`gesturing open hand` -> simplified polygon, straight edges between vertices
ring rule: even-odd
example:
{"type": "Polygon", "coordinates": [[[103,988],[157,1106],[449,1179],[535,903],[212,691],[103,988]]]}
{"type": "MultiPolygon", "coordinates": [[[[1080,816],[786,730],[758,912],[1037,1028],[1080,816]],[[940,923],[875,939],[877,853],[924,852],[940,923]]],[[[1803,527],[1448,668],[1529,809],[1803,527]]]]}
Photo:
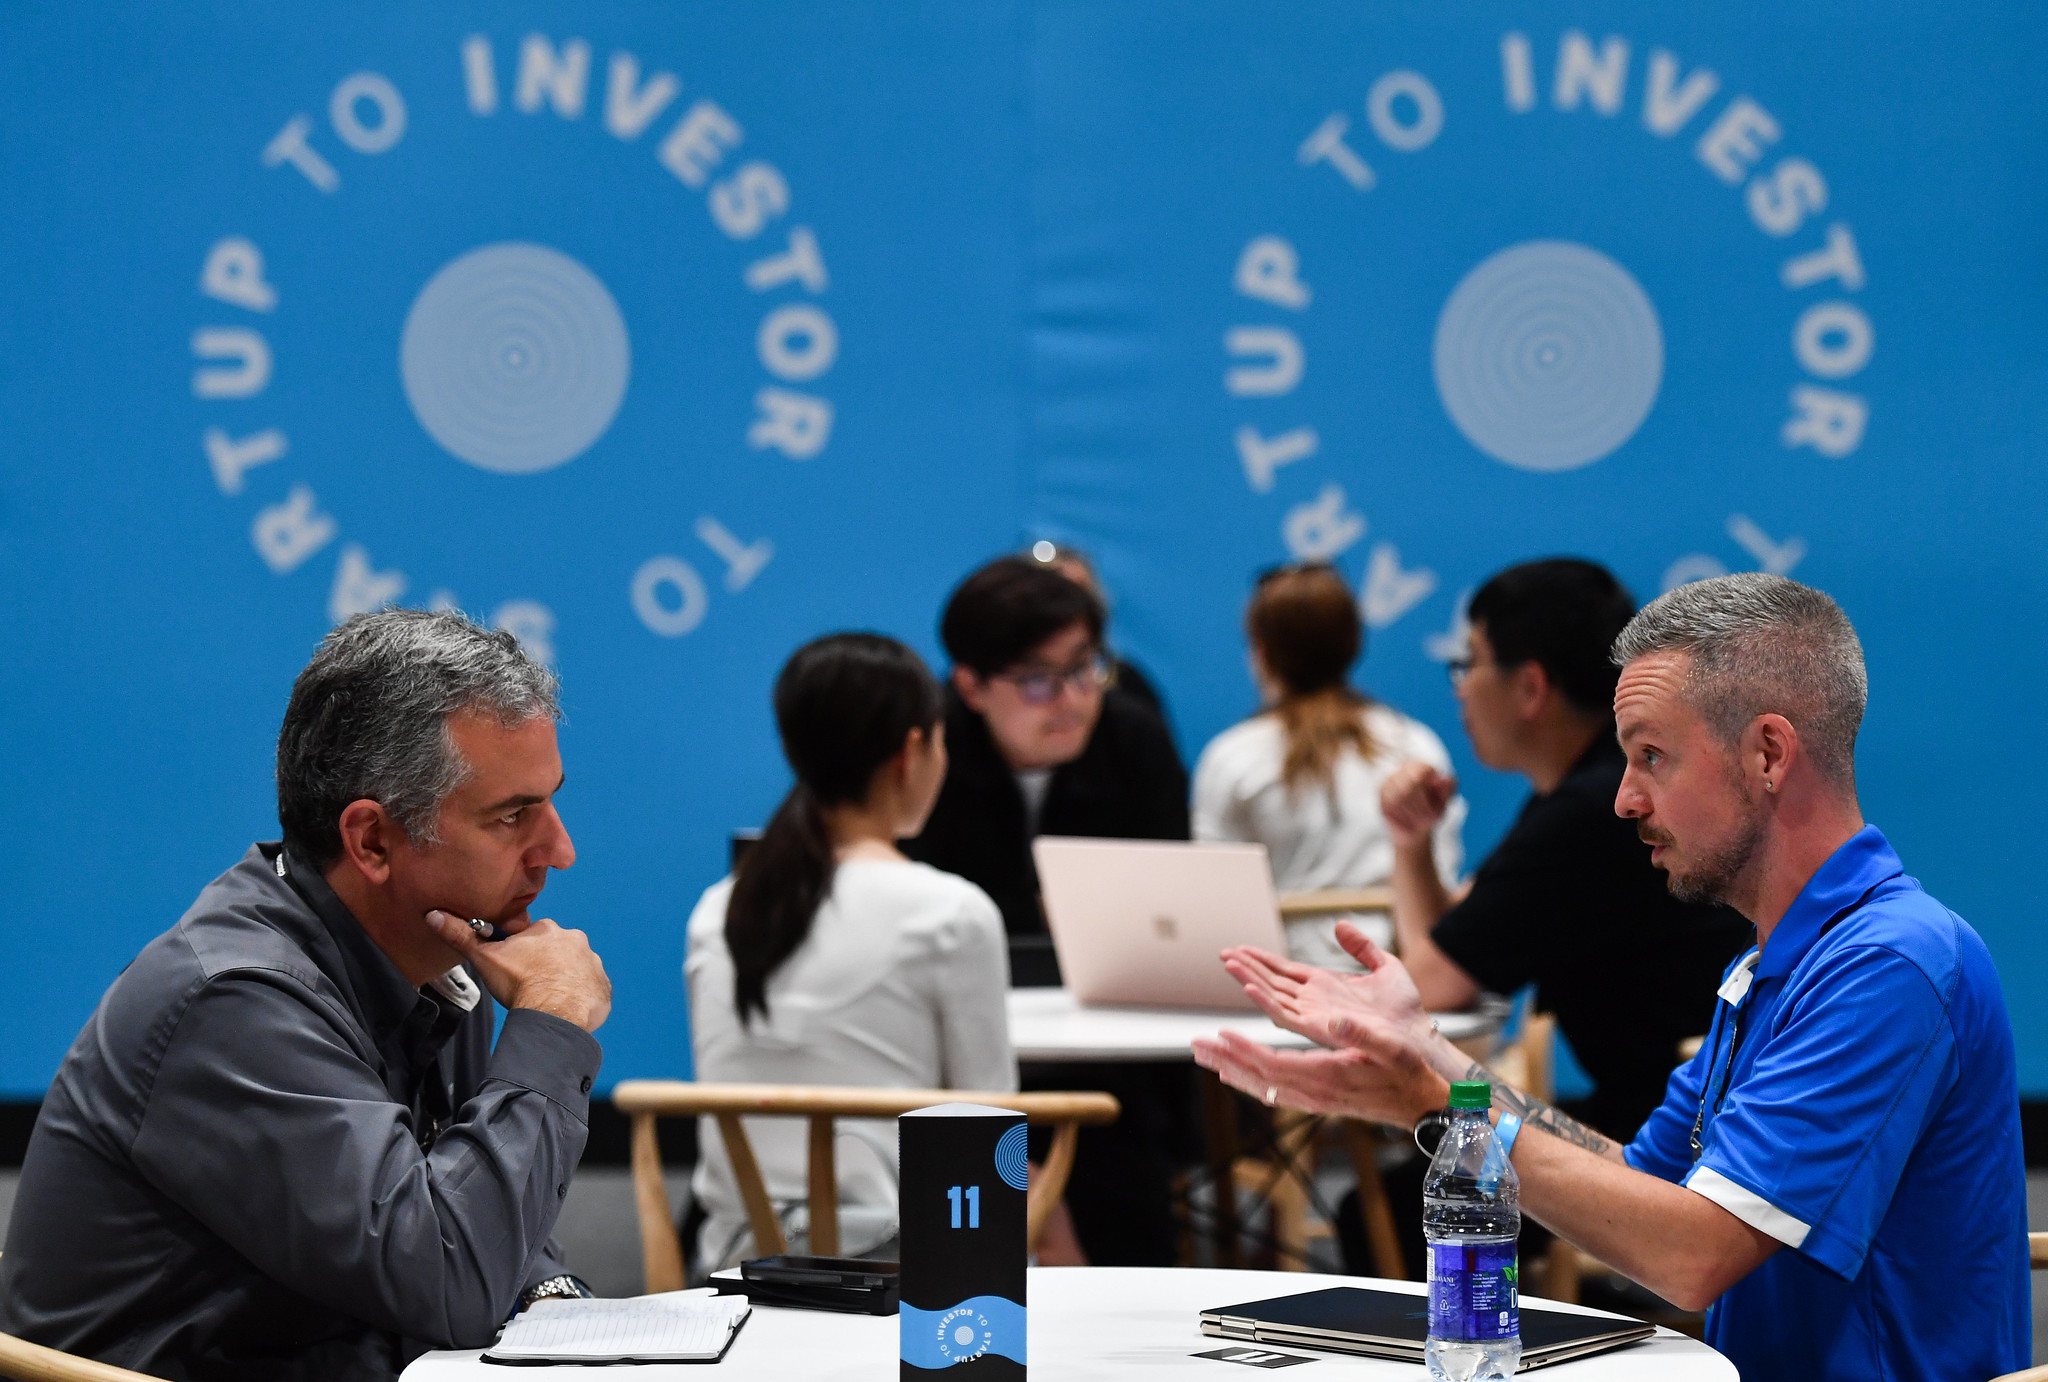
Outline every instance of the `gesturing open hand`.
{"type": "Polygon", "coordinates": [[[1329,1048],[1361,1047],[1369,1034],[1375,1047],[1406,1044],[1419,1048],[1429,1031],[1429,1021],[1415,985],[1403,966],[1356,926],[1346,922],[1337,926],[1337,941],[1364,966],[1364,974],[1344,974],[1303,964],[1255,947],[1235,947],[1221,953],[1226,970],[1244,986],[1246,992],[1274,1023],[1329,1048]]]}
{"type": "Polygon", "coordinates": [[[1364,1049],[1286,1051],[1265,1047],[1234,1032],[1193,1042],[1196,1063],[1216,1073],[1223,1082],[1266,1103],[1321,1114],[1335,1114],[1405,1126],[1430,1109],[1443,1106],[1447,1088],[1412,1044],[1367,1038],[1364,1049]]]}

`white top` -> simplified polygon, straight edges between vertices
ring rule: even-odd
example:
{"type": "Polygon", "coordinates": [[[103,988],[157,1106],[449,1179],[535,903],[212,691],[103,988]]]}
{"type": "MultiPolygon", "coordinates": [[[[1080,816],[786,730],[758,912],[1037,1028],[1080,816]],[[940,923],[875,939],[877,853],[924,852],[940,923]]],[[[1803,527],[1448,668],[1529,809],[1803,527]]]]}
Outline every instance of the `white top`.
{"type": "Polygon", "coordinates": [[[1013,773],[1024,802],[1028,837],[1033,837],[1037,835],[1044,804],[1048,796],[1054,769],[1048,767],[1044,768],[1018,770],[1013,773]]]}
{"type": "MultiPolygon", "coordinates": [[[[1195,840],[1258,842],[1267,847],[1278,892],[1386,886],[1393,872],[1393,845],[1380,806],[1381,783],[1402,763],[1419,760],[1449,774],[1450,762],[1442,741],[1427,726],[1377,701],[1364,708],[1366,729],[1379,751],[1369,760],[1347,745],[1333,765],[1333,790],[1312,782],[1291,790],[1282,779],[1287,740],[1279,719],[1270,712],[1239,723],[1211,740],[1198,761],[1193,782],[1193,833],[1195,840]]],[[[1330,936],[1339,917],[1316,917],[1288,923],[1289,946],[1300,960],[1355,968],[1330,936]]],[[[1463,860],[1460,833],[1467,809],[1462,797],[1454,798],[1435,832],[1435,860],[1447,887],[1454,884],[1463,860]]],[[[1384,944],[1391,936],[1391,923],[1382,917],[1367,925],[1384,944]]]]}
{"type": "MultiPolygon", "coordinates": [[[[1200,1354],[1253,1348],[1201,1333],[1198,1314],[1206,1309],[1332,1287],[1365,1286],[1422,1296],[1426,1284],[1328,1275],[1183,1268],[1031,1268],[1028,1273],[1030,1367],[1035,1374],[1079,1382],[1225,1382],[1269,1375],[1242,1364],[1224,1366],[1200,1354]]],[[[754,1314],[716,1370],[718,1382],[866,1382],[895,1376],[902,1327],[900,1319],[754,1305],[754,1314]]],[[[1556,1375],[1579,1382],[1737,1382],[1736,1368],[1708,1345],[1661,1327],[1654,1337],[1624,1349],[1571,1362],[1556,1375]]],[[[1270,1351],[1312,1360],[1316,1382],[1416,1382],[1425,1374],[1413,1364],[1338,1354],[1285,1345],[1270,1351]]],[[[428,1352],[406,1368],[402,1382],[502,1382],[504,1369],[477,1362],[478,1350],[428,1352]]],[[[702,1382],[707,1375],[698,1364],[649,1364],[632,1369],[632,1382],[702,1382]]],[[[1521,1305],[1586,1315],[1607,1313],[1524,1296],[1521,1305]]],[[[587,1377],[587,1370],[560,1369],[559,1376],[587,1377]]]]}
{"type": "MultiPolygon", "coordinates": [[[[734,1006],[734,971],[724,936],[731,877],[708,888],[691,916],[685,969],[698,1080],[724,1082],[1014,1091],[1018,1078],[1006,1023],[1007,951],[1000,913],[988,896],[972,883],[921,863],[858,859],[842,864],[804,942],[767,981],[768,1015],[743,1028],[734,1006]]],[[[836,1125],[843,1250],[855,1256],[895,1235],[896,1131],[890,1120],[841,1120],[836,1125]]],[[[700,1120],[701,1158],[693,1189],[709,1216],[699,1243],[700,1261],[714,1268],[754,1255],[744,1209],[714,1119],[700,1120]]],[[[792,1251],[803,1251],[807,1155],[804,1119],[748,1118],[744,1122],[770,1194],[782,1211],[792,1251]]]]}

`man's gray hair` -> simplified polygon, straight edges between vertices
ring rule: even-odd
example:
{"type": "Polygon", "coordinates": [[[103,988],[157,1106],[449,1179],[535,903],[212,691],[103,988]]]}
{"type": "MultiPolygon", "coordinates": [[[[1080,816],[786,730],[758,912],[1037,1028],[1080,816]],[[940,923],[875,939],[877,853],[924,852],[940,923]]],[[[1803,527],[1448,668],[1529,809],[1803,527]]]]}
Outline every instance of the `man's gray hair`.
{"type": "Polygon", "coordinates": [[[1692,661],[1683,693],[1723,741],[1733,744],[1758,715],[1775,712],[1791,722],[1823,776],[1841,788],[1854,788],[1854,744],[1866,706],[1868,683],[1860,641],[1840,607],[1825,593],[1780,576],[1762,573],[1741,573],[1686,584],[1671,590],[1638,612],[1618,637],[1612,655],[1617,666],[1656,652],[1684,652],[1692,661]]]}
{"type": "Polygon", "coordinates": [[[323,868],[341,854],[340,813],[353,800],[378,801],[414,844],[436,844],[440,806],[471,772],[454,742],[448,720],[458,713],[482,714],[510,727],[539,716],[560,719],[557,677],[525,654],[511,634],[481,627],[458,614],[392,609],[353,617],[328,634],[295,682],[277,744],[278,812],[285,842],[312,865],[323,868]]]}

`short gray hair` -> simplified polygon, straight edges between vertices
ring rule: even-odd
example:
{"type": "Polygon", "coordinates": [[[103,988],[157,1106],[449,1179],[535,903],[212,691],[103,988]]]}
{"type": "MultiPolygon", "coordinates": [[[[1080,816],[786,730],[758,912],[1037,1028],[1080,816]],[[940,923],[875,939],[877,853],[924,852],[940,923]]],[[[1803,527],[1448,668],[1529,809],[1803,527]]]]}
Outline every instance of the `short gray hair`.
{"type": "Polygon", "coordinates": [[[436,826],[441,804],[471,772],[453,740],[448,719],[458,713],[484,714],[509,727],[542,715],[559,720],[558,683],[553,673],[527,656],[510,633],[482,628],[459,614],[391,609],[353,617],[328,634],[295,682],[278,740],[276,771],[280,821],[285,842],[315,867],[325,867],[341,854],[339,815],[349,803],[363,798],[379,802],[414,844],[438,844],[436,826]]]}
{"type": "Polygon", "coordinates": [[[1775,574],[1740,573],[1686,584],[1671,590],[1638,612],[1615,641],[1613,659],[1618,666],[1656,652],[1684,652],[1692,659],[1684,694],[1724,742],[1733,743],[1757,716],[1776,712],[1792,723],[1823,776],[1841,788],[1854,788],[1854,745],[1867,703],[1868,681],[1860,641],[1840,607],[1825,593],[1775,574]]]}

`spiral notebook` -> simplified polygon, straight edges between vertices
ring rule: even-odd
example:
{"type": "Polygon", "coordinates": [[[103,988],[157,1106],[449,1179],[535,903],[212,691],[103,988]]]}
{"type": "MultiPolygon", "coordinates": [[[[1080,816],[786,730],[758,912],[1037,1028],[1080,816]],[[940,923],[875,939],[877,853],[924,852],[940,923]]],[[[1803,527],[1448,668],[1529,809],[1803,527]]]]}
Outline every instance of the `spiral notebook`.
{"type": "Polygon", "coordinates": [[[617,1299],[542,1299],[505,1325],[498,1342],[482,1354],[483,1362],[513,1365],[715,1362],[721,1359],[750,1313],[747,1297],[711,1295],[699,1290],[617,1299]]]}

